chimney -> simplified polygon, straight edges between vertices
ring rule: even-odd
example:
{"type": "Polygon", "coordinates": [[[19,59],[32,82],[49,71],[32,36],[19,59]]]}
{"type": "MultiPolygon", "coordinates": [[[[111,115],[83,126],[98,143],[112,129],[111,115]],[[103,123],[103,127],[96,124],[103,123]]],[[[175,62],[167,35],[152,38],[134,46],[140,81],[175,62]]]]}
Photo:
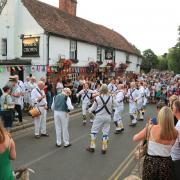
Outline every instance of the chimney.
{"type": "Polygon", "coordinates": [[[59,0],[59,8],[63,11],[74,16],[76,16],[77,1],[78,0],[59,0]]]}

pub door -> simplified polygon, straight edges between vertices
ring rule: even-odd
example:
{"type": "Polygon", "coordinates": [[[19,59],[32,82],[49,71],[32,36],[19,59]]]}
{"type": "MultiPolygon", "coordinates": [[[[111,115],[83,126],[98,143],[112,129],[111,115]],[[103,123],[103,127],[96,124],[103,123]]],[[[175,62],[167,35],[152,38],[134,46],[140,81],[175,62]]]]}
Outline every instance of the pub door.
{"type": "Polygon", "coordinates": [[[13,67],[15,68],[11,68],[11,75],[18,75],[19,76],[19,80],[23,81],[24,83],[24,72],[23,68],[18,69],[17,67],[13,67]],[[20,71],[20,69],[21,69],[21,70],[20,71]]]}

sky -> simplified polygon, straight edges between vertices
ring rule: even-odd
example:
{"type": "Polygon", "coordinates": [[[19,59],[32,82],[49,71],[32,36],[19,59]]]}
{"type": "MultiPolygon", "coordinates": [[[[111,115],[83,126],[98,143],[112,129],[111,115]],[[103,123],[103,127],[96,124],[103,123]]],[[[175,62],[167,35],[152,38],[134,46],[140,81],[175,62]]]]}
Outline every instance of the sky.
{"type": "MultiPolygon", "coordinates": [[[[147,49],[152,49],[156,55],[162,55],[168,51],[168,49],[172,47],[176,44],[178,36],[178,32],[177,30],[180,25],[180,0],[78,0],[77,11],[77,16],[78,16],[96,23],[104,25],[107,27],[116,31],[125,37],[128,41],[136,46],[141,52],[147,49]]],[[[59,6],[58,5],[59,0],[40,0],[42,1],[55,6],[59,6]]]]}

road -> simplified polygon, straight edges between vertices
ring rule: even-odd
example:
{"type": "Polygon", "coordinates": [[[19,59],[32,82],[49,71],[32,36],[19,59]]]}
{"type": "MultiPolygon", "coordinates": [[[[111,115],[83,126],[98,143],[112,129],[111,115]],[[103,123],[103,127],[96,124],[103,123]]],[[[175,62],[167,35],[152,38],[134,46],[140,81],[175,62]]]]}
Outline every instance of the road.
{"type": "MultiPolygon", "coordinates": [[[[31,178],[29,179],[36,180],[101,180],[122,179],[130,170],[130,165],[122,172],[121,172],[124,167],[126,167],[129,161],[128,156],[137,145],[132,140],[133,135],[143,128],[145,124],[145,121],[139,121],[136,127],[129,127],[129,122],[128,107],[126,104],[125,109],[123,116],[124,121],[125,129],[124,133],[117,135],[113,134],[114,128],[114,124],[112,123],[110,136],[109,147],[108,151],[106,155],[101,155],[101,132],[97,139],[97,148],[95,153],[93,155],[85,150],[89,143],[89,136],[91,125],[90,123],[85,127],[82,126],[81,115],[79,114],[72,115],[70,118],[69,130],[72,144],[72,146],[67,149],[63,148],[65,147],[57,148],[55,146],[55,133],[54,126],[53,122],[48,124],[48,132],[50,135],[49,139],[45,137],[38,140],[33,138],[33,129],[31,128],[26,130],[20,131],[14,135],[16,145],[17,153],[17,159],[13,163],[13,167],[16,168],[24,166],[29,167],[35,170],[35,174],[31,174],[31,178]]],[[[146,116],[155,115],[155,106],[149,105],[148,110],[147,108],[146,116]]]]}

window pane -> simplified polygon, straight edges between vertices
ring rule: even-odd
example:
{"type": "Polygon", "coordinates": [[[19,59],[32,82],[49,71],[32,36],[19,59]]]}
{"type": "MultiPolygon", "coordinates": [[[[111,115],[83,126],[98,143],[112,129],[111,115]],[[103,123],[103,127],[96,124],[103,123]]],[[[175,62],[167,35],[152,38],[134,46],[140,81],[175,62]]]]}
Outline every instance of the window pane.
{"type": "Polygon", "coordinates": [[[2,54],[1,52],[2,56],[6,56],[7,54],[7,39],[2,39],[2,43],[1,41],[2,46],[1,48],[2,54]]]}

